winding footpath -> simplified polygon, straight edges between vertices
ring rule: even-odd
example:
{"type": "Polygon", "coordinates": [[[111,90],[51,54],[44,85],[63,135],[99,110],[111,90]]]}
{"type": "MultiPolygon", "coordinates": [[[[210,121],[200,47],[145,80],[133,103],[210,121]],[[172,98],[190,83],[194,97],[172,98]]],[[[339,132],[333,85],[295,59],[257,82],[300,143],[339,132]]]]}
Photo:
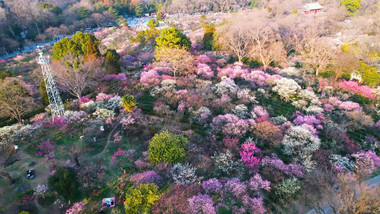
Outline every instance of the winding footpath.
{"type": "MultiPolygon", "coordinates": [[[[371,186],[376,186],[380,184],[380,175],[377,176],[363,182],[371,186]]],[[[324,206],[323,208],[323,212],[321,213],[327,214],[331,214],[333,213],[331,207],[327,206],[324,206]]],[[[317,212],[313,209],[309,211],[305,214],[317,214],[317,212]]]]}

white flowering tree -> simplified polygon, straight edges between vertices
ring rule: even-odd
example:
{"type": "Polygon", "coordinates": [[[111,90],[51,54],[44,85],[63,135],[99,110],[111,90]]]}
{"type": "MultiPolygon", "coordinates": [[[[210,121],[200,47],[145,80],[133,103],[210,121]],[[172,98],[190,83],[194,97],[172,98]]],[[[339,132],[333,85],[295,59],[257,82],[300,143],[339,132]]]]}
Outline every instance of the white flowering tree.
{"type": "Polygon", "coordinates": [[[195,172],[196,170],[197,169],[188,164],[184,164],[176,163],[171,170],[172,177],[175,183],[178,184],[187,185],[195,182],[199,180],[195,172]]]}
{"type": "Polygon", "coordinates": [[[281,78],[283,79],[278,80],[276,84],[272,89],[272,91],[277,92],[281,98],[287,102],[294,98],[301,89],[297,82],[291,79],[285,78],[281,78]]]}
{"type": "Polygon", "coordinates": [[[291,156],[297,161],[301,163],[308,168],[312,166],[312,163],[310,162],[311,156],[313,152],[319,149],[320,145],[320,139],[312,134],[308,128],[301,126],[294,126],[290,128],[290,129],[283,139],[282,143],[284,146],[284,153],[291,156]]]}

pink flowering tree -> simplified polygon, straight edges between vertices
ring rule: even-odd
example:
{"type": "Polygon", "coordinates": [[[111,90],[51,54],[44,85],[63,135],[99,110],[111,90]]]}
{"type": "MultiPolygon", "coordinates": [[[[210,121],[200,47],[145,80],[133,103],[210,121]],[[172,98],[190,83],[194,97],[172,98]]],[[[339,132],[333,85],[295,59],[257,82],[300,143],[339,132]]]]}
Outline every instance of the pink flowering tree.
{"type": "Polygon", "coordinates": [[[366,175],[370,174],[376,170],[380,165],[380,158],[372,151],[361,151],[356,153],[351,155],[351,156],[355,158],[356,165],[355,163],[356,172],[361,175],[366,175]]]}
{"type": "Polygon", "coordinates": [[[343,80],[339,85],[343,90],[350,91],[350,92],[355,93],[367,98],[371,99],[375,99],[375,96],[371,88],[371,87],[364,85],[359,85],[358,82],[354,81],[349,81],[343,80]]]}
{"type": "Polygon", "coordinates": [[[158,85],[161,81],[161,77],[157,71],[152,69],[153,70],[145,71],[147,72],[142,72],[140,76],[140,83],[145,86],[148,87],[152,87],[158,85]]]}
{"type": "Polygon", "coordinates": [[[197,195],[192,197],[188,199],[189,206],[191,213],[214,214],[216,214],[216,212],[213,204],[213,200],[210,196],[201,194],[199,194],[197,195]]]}
{"type": "Polygon", "coordinates": [[[47,161],[53,160],[55,159],[55,155],[53,151],[53,149],[57,146],[53,143],[52,143],[48,140],[44,142],[43,142],[39,145],[38,146],[38,150],[37,152],[41,157],[43,154],[46,160],[47,161]]]}
{"type": "Polygon", "coordinates": [[[64,130],[67,126],[67,120],[66,122],[65,118],[61,117],[57,117],[59,116],[55,117],[53,121],[49,121],[48,126],[49,124],[49,127],[59,128],[60,130],[64,130]]]}
{"type": "Polygon", "coordinates": [[[228,135],[240,137],[244,136],[247,132],[249,130],[254,126],[255,122],[253,119],[241,119],[235,115],[231,114],[227,114],[223,115],[220,115],[214,118],[213,118],[211,126],[213,132],[217,133],[221,133],[225,135],[228,135]]]}
{"type": "Polygon", "coordinates": [[[126,155],[127,151],[128,150],[122,150],[120,149],[114,153],[111,157],[111,161],[110,164],[112,165],[116,165],[120,159],[126,155]]]}
{"type": "Polygon", "coordinates": [[[267,191],[270,191],[271,189],[270,184],[271,186],[271,182],[266,180],[263,180],[260,174],[256,174],[252,177],[251,177],[247,184],[250,190],[257,191],[261,189],[263,189],[267,191]]]}
{"type": "Polygon", "coordinates": [[[140,173],[133,174],[129,179],[133,184],[137,186],[141,184],[145,184],[154,183],[157,185],[160,185],[162,181],[162,179],[155,171],[151,170],[147,171],[140,173]]]}
{"type": "Polygon", "coordinates": [[[341,102],[338,107],[339,109],[344,110],[350,111],[355,110],[362,110],[362,109],[358,103],[350,101],[344,101],[346,102],[341,102]]]}
{"type": "Polygon", "coordinates": [[[250,173],[251,173],[258,170],[254,168],[259,165],[257,164],[260,162],[260,158],[258,154],[262,151],[258,148],[256,146],[253,142],[248,142],[241,145],[240,154],[242,160],[246,167],[250,169],[250,173]]]}
{"type": "Polygon", "coordinates": [[[219,180],[215,178],[212,178],[208,180],[202,182],[202,188],[207,192],[205,193],[211,194],[209,193],[214,194],[218,193],[222,190],[223,186],[221,182],[219,182],[219,180]]]}
{"type": "Polygon", "coordinates": [[[199,65],[198,63],[197,70],[197,75],[202,76],[204,78],[210,79],[210,78],[214,77],[214,73],[211,69],[207,64],[200,63],[199,65]]]}
{"type": "Polygon", "coordinates": [[[304,168],[304,167],[298,164],[290,163],[292,164],[285,164],[282,160],[278,158],[276,154],[272,153],[271,157],[266,156],[261,159],[261,165],[264,167],[271,167],[275,169],[279,170],[285,173],[286,175],[299,177],[299,178],[303,177],[304,173],[303,174],[304,168]]]}
{"type": "Polygon", "coordinates": [[[65,214],[77,214],[81,212],[84,208],[85,204],[84,202],[76,202],[78,203],[74,203],[74,205],[70,208],[66,210],[65,214]]]}

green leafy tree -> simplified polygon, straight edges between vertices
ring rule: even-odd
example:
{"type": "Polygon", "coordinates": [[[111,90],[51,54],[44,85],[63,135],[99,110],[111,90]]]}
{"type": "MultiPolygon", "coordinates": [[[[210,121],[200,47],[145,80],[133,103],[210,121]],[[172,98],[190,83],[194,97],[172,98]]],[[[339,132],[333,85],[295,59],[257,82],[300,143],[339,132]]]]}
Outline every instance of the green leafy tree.
{"type": "Polygon", "coordinates": [[[135,100],[133,95],[130,95],[128,94],[122,97],[122,105],[126,111],[131,112],[133,112],[135,108],[136,104],[135,100]]]}
{"type": "Polygon", "coordinates": [[[56,14],[57,15],[63,14],[62,13],[61,7],[60,9],[58,6],[53,6],[51,10],[52,10],[52,12],[56,14]]]}
{"type": "Polygon", "coordinates": [[[143,213],[150,213],[153,205],[154,205],[154,203],[160,199],[161,195],[159,192],[158,187],[154,184],[150,183],[152,184],[142,184],[136,187],[134,186],[130,187],[127,191],[125,198],[124,206],[126,214],[127,213],[136,213],[134,214],[143,213]]]}
{"type": "Polygon", "coordinates": [[[158,21],[154,19],[150,19],[147,24],[149,28],[154,28],[158,26],[159,24],[159,22],[158,21]]]}
{"type": "Polygon", "coordinates": [[[189,38],[183,33],[179,30],[173,27],[170,28],[162,30],[159,37],[156,38],[157,47],[160,48],[183,48],[187,50],[191,49],[191,42],[189,38]]]}
{"type": "Polygon", "coordinates": [[[249,8],[252,9],[256,7],[257,5],[257,0],[251,0],[249,8]]]}
{"type": "Polygon", "coordinates": [[[349,14],[352,15],[356,13],[361,7],[361,0],[342,0],[340,3],[340,4],[345,6],[349,14]]]}
{"type": "Polygon", "coordinates": [[[76,11],[78,12],[76,12],[79,19],[82,19],[89,18],[91,14],[90,10],[89,10],[85,7],[81,7],[76,11]]]}
{"type": "Polygon", "coordinates": [[[109,6],[108,11],[113,17],[114,18],[116,19],[118,16],[119,15],[117,10],[113,7],[110,7],[109,6]]]}
{"type": "Polygon", "coordinates": [[[141,17],[142,16],[144,11],[143,7],[141,3],[137,3],[134,9],[135,13],[135,14],[137,17],[141,17]]]}
{"type": "Polygon", "coordinates": [[[175,163],[182,162],[186,159],[187,155],[186,154],[185,147],[189,141],[181,135],[177,135],[167,132],[169,131],[165,131],[155,135],[150,142],[148,151],[149,153],[149,158],[150,162],[155,163],[175,163]]]}
{"type": "Polygon", "coordinates": [[[377,68],[375,67],[370,66],[363,62],[359,62],[360,64],[360,70],[362,73],[362,77],[364,81],[364,85],[365,84],[369,86],[374,87],[377,85],[380,85],[380,75],[377,71],[377,68]]]}
{"type": "Polygon", "coordinates": [[[283,180],[278,184],[275,192],[280,198],[284,200],[288,200],[294,198],[299,193],[302,188],[300,181],[296,178],[293,178],[295,177],[284,180],[283,180]]]}
{"type": "Polygon", "coordinates": [[[42,102],[44,106],[50,105],[49,104],[48,95],[46,90],[46,86],[44,80],[41,80],[39,86],[39,91],[42,98],[42,102]]]}
{"type": "Polygon", "coordinates": [[[109,49],[106,51],[105,58],[105,68],[107,72],[107,73],[116,74],[120,73],[121,72],[121,68],[119,63],[118,60],[120,59],[120,55],[113,49],[109,49]]]}
{"type": "Polygon", "coordinates": [[[100,41],[96,39],[93,35],[87,33],[79,32],[75,34],[74,34],[71,39],[67,38],[64,38],[54,44],[53,49],[53,59],[57,60],[61,60],[65,57],[67,53],[70,53],[75,57],[82,55],[85,56],[89,54],[98,55],[99,55],[98,44],[99,46],[100,41]]]}
{"type": "Polygon", "coordinates": [[[65,167],[59,167],[56,171],[54,175],[50,176],[48,179],[48,185],[51,190],[55,191],[60,195],[66,200],[72,202],[78,200],[80,197],[79,187],[80,187],[75,170],[73,168],[65,167]]]}

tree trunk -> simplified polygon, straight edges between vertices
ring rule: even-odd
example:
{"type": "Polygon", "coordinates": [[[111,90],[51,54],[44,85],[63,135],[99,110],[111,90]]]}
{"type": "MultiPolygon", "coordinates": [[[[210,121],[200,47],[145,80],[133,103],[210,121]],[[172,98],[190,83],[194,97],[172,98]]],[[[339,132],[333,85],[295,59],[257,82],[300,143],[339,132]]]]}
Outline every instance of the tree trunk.
{"type": "Polygon", "coordinates": [[[74,160],[77,166],[80,167],[78,156],[77,154],[74,154],[74,160]]]}

